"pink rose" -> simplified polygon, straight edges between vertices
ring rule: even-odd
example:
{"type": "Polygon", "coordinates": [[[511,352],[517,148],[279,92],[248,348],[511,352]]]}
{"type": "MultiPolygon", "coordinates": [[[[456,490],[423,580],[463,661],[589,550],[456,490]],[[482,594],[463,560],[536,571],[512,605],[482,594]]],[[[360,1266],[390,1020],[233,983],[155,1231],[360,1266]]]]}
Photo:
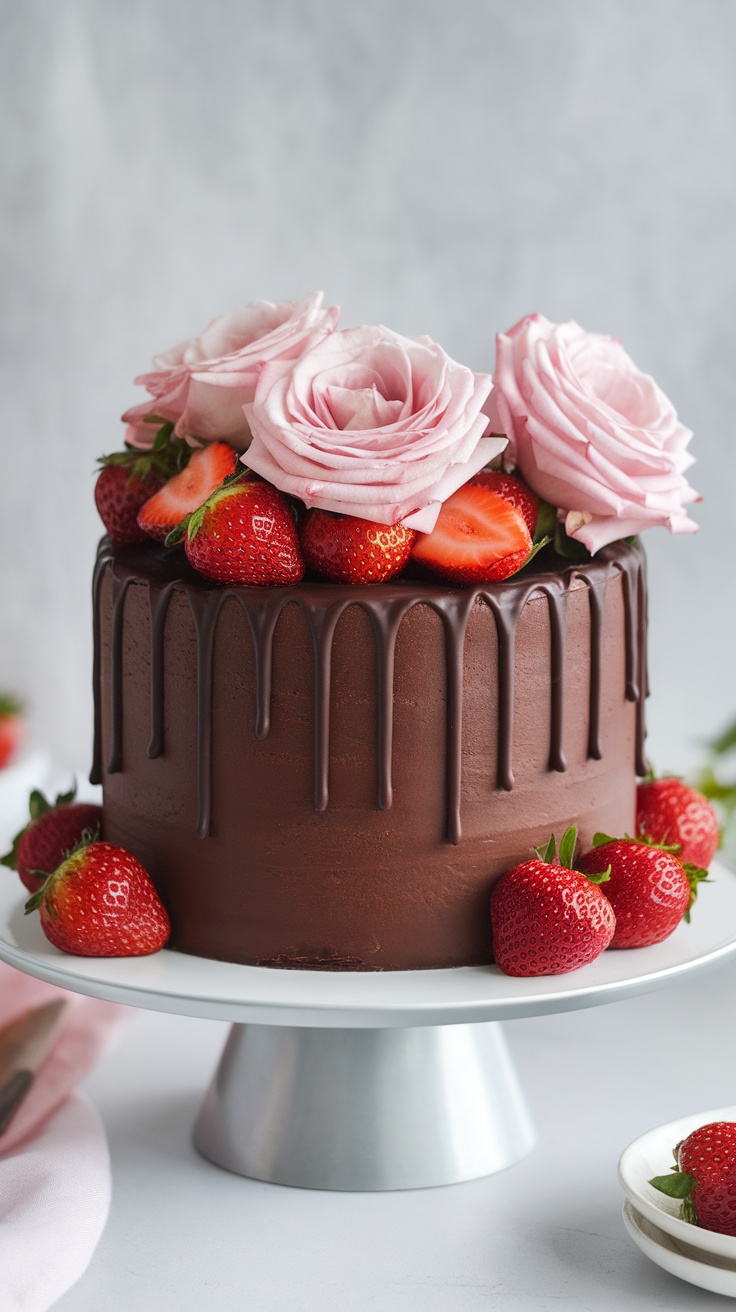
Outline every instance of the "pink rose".
{"type": "Polygon", "coordinates": [[[298,301],[278,304],[257,300],[223,317],[213,320],[200,336],[192,339],[153,359],[154,371],[137,377],[134,382],[145,386],[153,399],[131,408],[122,417],[128,425],[125,441],[131,446],[150,449],[159,425],[145,421],[152,414],[175,424],[175,434],[198,446],[203,441],[225,440],[241,451],[248,447],[250,436],[242,405],[253,400],[259,371],[265,363],[296,358],[334,330],[340,314],[339,308],[322,309],[322,293],[310,293],[298,301]]]}
{"type": "Polygon", "coordinates": [[[673,406],[651,377],[640,372],[617,340],[582,330],[574,321],[556,326],[541,315],[530,315],[496,339],[496,365],[490,407],[492,428],[509,436],[508,467],[517,466],[533,490],[561,510],[568,533],[594,552],[605,544],[655,525],[664,525],[674,533],[696,531],[698,526],[688,518],[684,506],[700,499],[683,475],[694,459],[685,451],[692,433],[679,422],[673,406]]]}
{"type": "Polygon", "coordinates": [[[433,529],[442,503],[507,444],[503,439],[483,438],[489,422],[481,410],[493,384],[489,375],[475,373],[454,361],[429,337],[407,338],[381,326],[338,331],[291,364],[269,364],[260,375],[255,400],[245,408],[253,435],[246,463],[281,490],[296,495],[309,506],[388,524],[401,523],[426,533],[433,529]]]}

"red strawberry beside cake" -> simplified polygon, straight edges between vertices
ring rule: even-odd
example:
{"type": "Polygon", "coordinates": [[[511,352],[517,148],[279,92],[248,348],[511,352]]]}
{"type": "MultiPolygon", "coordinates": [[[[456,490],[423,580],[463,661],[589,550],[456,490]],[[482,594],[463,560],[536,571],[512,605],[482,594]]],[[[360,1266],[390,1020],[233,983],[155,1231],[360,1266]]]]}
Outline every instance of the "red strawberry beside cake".
{"type": "Polygon", "coordinates": [[[696,497],[685,478],[688,432],[654,382],[637,369],[614,340],[532,316],[498,338],[495,377],[459,365],[429,338],[401,336],[384,327],[337,330],[338,310],[322,308],[321,296],[290,304],[252,303],[158,360],[140,380],[151,399],[127,411],[126,450],[110,463],[138,480],[125,486],[136,507],[122,516],[123,474],[98,505],[110,535],[102,540],[94,579],[95,780],[103,783],[103,840],[134,855],[149,873],[171,921],[170,947],[236,963],[327,970],[404,970],[482,964],[493,960],[489,902],[495,883],[550,835],[575,825],[584,851],[597,833],[635,834],[637,775],[645,774],[646,564],[636,534],[655,523],[683,532],[695,527],[684,511],[696,497]],[[157,458],[143,499],[146,451],[157,458]]]}

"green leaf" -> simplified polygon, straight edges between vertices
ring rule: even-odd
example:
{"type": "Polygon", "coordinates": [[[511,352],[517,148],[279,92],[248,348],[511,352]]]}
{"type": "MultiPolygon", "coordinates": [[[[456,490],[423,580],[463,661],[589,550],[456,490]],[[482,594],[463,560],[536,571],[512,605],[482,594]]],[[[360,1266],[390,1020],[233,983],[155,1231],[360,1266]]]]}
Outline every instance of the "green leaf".
{"type": "Polygon", "coordinates": [[[690,1197],[686,1197],[682,1202],[680,1210],[680,1216],[682,1220],[690,1224],[698,1225],[698,1220],[695,1208],[690,1197]]]}
{"type": "Polygon", "coordinates": [[[556,840],[553,833],[549,839],[546,845],[535,849],[540,859],[546,863],[550,863],[554,861],[556,854],[556,840]]]}
{"type": "Polygon", "coordinates": [[[28,900],[25,904],[24,914],[27,915],[38,909],[42,903],[47,883],[51,876],[49,875],[44,883],[28,900]]]}
{"type": "Polygon", "coordinates": [[[556,521],[556,508],[547,501],[540,500],[533,539],[534,543],[548,542],[554,537],[556,521]]]}
{"type": "Polygon", "coordinates": [[[669,1197],[677,1199],[688,1199],[698,1181],[690,1174],[674,1170],[668,1175],[652,1177],[649,1181],[650,1185],[669,1197]]]}
{"type": "Polygon", "coordinates": [[[577,840],[577,827],[573,825],[566,830],[560,843],[559,854],[560,864],[567,869],[573,869],[574,852],[577,840]]]}
{"type": "Polygon", "coordinates": [[[524,568],[529,564],[542,549],[550,543],[551,539],[548,535],[535,542],[530,552],[519,569],[524,568]]]}
{"type": "Polygon", "coordinates": [[[192,513],[188,518],[186,526],[186,534],[188,542],[192,542],[203,526],[208,503],[206,502],[192,513]]]}
{"type": "Polygon", "coordinates": [[[683,863],[683,867],[685,871],[690,889],[690,899],[684,917],[686,923],[690,924],[690,911],[697,898],[699,885],[704,882],[712,883],[713,881],[708,878],[708,871],[702,868],[697,867],[691,863],[683,863]]]}
{"type": "Polygon", "coordinates": [[[182,542],[186,533],[189,522],[191,518],[191,514],[187,514],[180,522],[167,536],[164,540],[164,546],[171,547],[178,545],[182,542]]]}
{"type": "Polygon", "coordinates": [[[568,536],[562,522],[556,521],[553,540],[555,550],[557,554],[574,563],[582,563],[589,562],[592,558],[591,554],[583,544],[568,536]]]}
{"type": "Polygon", "coordinates": [[[596,832],[593,837],[592,844],[593,848],[596,848],[612,842],[619,841],[611,836],[601,832],[596,832]]]}
{"type": "Polygon", "coordinates": [[[13,716],[21,715],[25,709],[23,702],[12,694],[0,694],[0,717],[13,716]]]}
{"type": "Polygon", "coordinates": [[[714,739],[710,741],[707,745],[710,751],[717,756],[724,755],[736,749],[736,719],[731,724],[714,739]]]}
{"type": "Polygon", "coordinates": [[[585,877],[591,882],[597,885],[610,881],[611,875],[611,866],[609,865],[605,871],[593,873],[585,872],[585,877]]]}
{"type": "Polygon", "coordinates": [[[168,446],[174,432],[174,425],[169,421],[165,421],[159,429],[154,440],[152,449],[154,453],[159,453],[165,450],[168,446]]]}

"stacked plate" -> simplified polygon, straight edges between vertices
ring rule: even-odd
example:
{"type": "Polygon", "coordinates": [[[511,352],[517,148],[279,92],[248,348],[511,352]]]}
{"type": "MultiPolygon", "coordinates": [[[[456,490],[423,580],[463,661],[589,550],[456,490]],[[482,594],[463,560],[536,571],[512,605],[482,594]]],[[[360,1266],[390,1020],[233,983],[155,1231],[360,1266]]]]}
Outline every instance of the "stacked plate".
{"type": "Polygon", "coordinates": [[[626,1196],[622,1215],[628,1232],[643,1253],[659,1266],[682,1279],[710,1291],[736,1298],[736,1237],[721,1235],[681,1220],[679,1215],[680,1203],[655,1190],[647,1181],[654,1176],[667,1174],[674,1163],[672,1153],[675,1145],[700,1126],[716,1121],[736,1121],[736,1104],[689,1116],[655,1128],[634,1141],[624,1152],[619,1163],[619,1177],[626,1196]]]}

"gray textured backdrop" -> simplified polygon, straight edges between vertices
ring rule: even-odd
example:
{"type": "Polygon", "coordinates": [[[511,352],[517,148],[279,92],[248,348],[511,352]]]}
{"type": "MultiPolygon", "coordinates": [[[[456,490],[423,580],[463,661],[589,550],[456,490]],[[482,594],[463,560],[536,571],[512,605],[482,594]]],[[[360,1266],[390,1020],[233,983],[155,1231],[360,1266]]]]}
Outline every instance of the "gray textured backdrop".
{"type": "Polygon", "coordinates": [[[94,457],[120,444],[118,414],[139,395],[130,383],[153,353],[200,329],[209,318],[255,296],[286,300],[317,286],[344,309],[344,324],[382,321],[403,332],[430,332],[456,357],[477,368],[491,368],[494,333],[533,309],[620,336],[636,361],[654,374],[695,432],[693,484],[704,494],[699,537],[673,539],[659,529],[647,535],[652,578],[650,749],[659,765],[681,768],[698,755],[694,743],[734,709],[733,493],[735,392],[736,6],[725,0],[396,0],[250,0],[68,0],[3,2],[0,63],[5,206],[0,260],[3,292],[0,685],[17,687],[33,706],[35,731],[64,761],[87,767],[91,721],[89,579],[99,526],[92,500],[94,457]]]}

